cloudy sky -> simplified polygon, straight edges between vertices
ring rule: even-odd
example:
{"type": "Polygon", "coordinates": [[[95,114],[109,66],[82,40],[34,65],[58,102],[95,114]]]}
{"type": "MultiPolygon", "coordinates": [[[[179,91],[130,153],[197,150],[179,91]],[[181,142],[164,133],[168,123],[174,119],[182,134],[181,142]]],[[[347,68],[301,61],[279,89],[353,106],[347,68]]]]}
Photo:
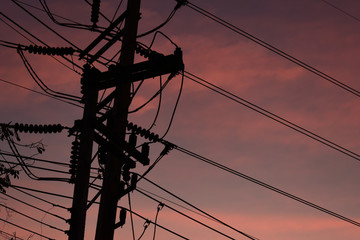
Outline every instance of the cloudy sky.
{"type": "MultiPolygon", "coordinates": [[[[354,153],[352,157],[333,149],[185,77],[180,100],[166,140],[236,171],[360,223],[359,197],[360,149],[360,104],[359,93],[351,93],[204,16],[184,5],[160,31],[181,48],[186,71],[215,85],[244,100],[340,146],[354,153]]],[[[237,229],[259,239],[269,240],[342,239],[354,240],[360,238],[360,227],[315,209],[199,160],[174,149],[160,161],[147,177],[164,188],[237,229]]],[[[293,0],[289,1],[241,0],[210,1],[194,0],[191,3],[211,13],[266,43],[280,50],[356,90],[360,90],[359,74],[360,43],[360,2],[353,0],[293,0]]],[[[62,39],[41,24],[10,0],[5,0],[1,6],[0,97],[1,123],[58,123],[71,127],[82,115],[83,109],[10,84],[17,84],[32,90],[42,92],[29,75],[16,49],[3,46],[5,41],[24,45],[41,44],[38,39],[51,46],[69,47],[71,43],[84,50],[100,33],[63,27],[52,23],[37,0],[27,0],[20,4],[63,37],[62,39]]],[[[80,67],[86,63],[75,54],[69,61],[56,57],[62,64],[49,56],[23,53],[41,80],[54,90],[80,96],[80,67]]],[[[44,224],[28,219],[1,206],[0,218],[54,239],[67,239],[63,232],[44,225],[49,224],[65,231],[70,227],[61,219],[35,209],[7,196],[1,196],[1,204],[35,218],[44,224]]],[[[165,207],[158,214],[157,223],[189,239],[229,239],[165,207]]],[[[248,239],[241,234],[196,213],[188,206],[143,179],[138,186],[141,191],[173,208],[194,218],[235,239],[248,239]]],[[[71,142],[75,140],[65,132],[57,135],[37,135],[21,134],[21,145],[41,140],[47,150],[39,158],[69,164],[71,142]]],[[[143,33],[161,24],[168,16],[176,4],[173,0],[143,0],[138,32],[143,33]]],[[[172,79],[162,93],[159,116],[152,130],[162,136],[168,127],[181,86],[182,77],[172,79]]],[[[84,24],[90,24],[91,8],[85,1],[60,1],[50,0],[46,2],[53,14],[84,24]]],[[[68,196],[73,195],[73,184],[30,180],[22,170],[19,180],[12,180],[15,185],[68,196]]],[[[131,196],[132,210],[147,219],[155,221],[158,203],[136,190],[131,196]]],[[[66,219],[71,217],[66,210],[9,188],[7,193],[11,196],[66,219]]],[[[158,108],[159,97],[144,108],[128,116],[130,120],[146,128],[151,126],[158,108]]],[[[130,110],[135,109],[153,96],[159,87],[160,78],[146,79],[133,101],[130,110]]],[[[101,12],[110,19],[121,14],[127,5],[125,0],[116,14],[120,0],[101,1],[101,12]]],[[[175,46],[161,34],[157,34],[152,49],[166,55],[173,53],[175,46]]],[[[97,206],[93,205],[88,212],[85,239],[93,239],[97,221],[97,206]]],[[[71,199],[26,191],[61,206],[71,207],[71,199]]],[[[130,214],[125,226],[115,231],[115,239],[133,239],[130,214]]],[[[0,221],[0,230],[27,239],[30,233],[0,221]]],[[[137,240],[143,231],[144,219],[133,216],[135,236],[137,240]]],[[[156,240],[181,239],[160,228],[156,228],[156,240]]],[[[28,164],[67,172],[68,168],[34,161],[28,164]]],[[[163,146],[151,143],[151,163],[157,158],[163,146]]],[[[122,48],[119,41],[103,55],[109,59],[122,48]]],[[[49,171],[32,170],[39,176],[69,176],[49,171]]],[[[153,239],[154,228],[151,224],[146,230],[142,239],[153,239]]],[[[142,44],[151,45],[154,34],[138,39],[142,44]]],[[[119,206],[129,207],[128,196],[119,201],[119,206]]],[[[99,26],[106,27],[110,24],[100,16],[99,26]]],[[[36,151],[18,147],[25,154],[31,155],[36,151]]],[[[9,151],[6,141],[1,143],[1,151],[9,151]]],[[[138,165],[135,171],[141,174],[145,169],[138,165]]],[[[104,67],[95,62],[95,67],[105,71],[104,67]]],[[[9,161],[17,161],[10,157],[2,156],[9,161]]],[[[97,193],[91,190],[89,198],[97,193]]],[[[145,60],[137,55],[137,61],[145,60]]],[[[98,167],[96,159],[92,167],[98,167]]],[[[30,239],[42,239],[35,235],[30,239]]],[[[163,83],[168,76],[162,76],[163,83]]],[[[56,17],[63,22],[69,21],[56,17]]]]}

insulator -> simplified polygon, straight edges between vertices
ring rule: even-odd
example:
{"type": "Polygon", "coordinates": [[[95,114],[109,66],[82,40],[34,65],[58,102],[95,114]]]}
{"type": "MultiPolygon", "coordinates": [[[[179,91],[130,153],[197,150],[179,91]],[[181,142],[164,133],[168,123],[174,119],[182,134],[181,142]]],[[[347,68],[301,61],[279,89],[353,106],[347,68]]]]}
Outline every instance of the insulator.
{"type": "Polygon", "coordinates": [[[129,137],[129,145],[133,147],[136,147],[137,137],[134,133],[131,133],[129,137]]]}
{"type": "Polygon", "coordinates": [[[131,122],[130,121],[127,125],[127,129],[133,133],[136,134],[138,134],[143,137],[150,140],[155,142],[160,140],[159,134],[158,136],[157,134],[150,132],[150,131],[140,127],[135,124],[134,124],[131,122]]]}
{"type": "Polygon", "coordinates": [[[93,24],[93,26],[94,24],[95,26],[98,21],[100,8],[100,0],[93,0],[92,8],[91,17],[91,21],[93,24]]]}
{"type": "Polygon", "coordinates": [[[71,176],[70,183],[73,183],[75,178],[76,178],[76,174],[78,169],[79,155],[80,148],[80,144],[77,138],[72,142],[71,151],[70,162],[70,166],[69,173],[71,173],[71,176]]]}
{"type": "Polygon", "coordinates": [[[27,47],[24,48],[30,53],[48,55],[57,55],[61,56],[68,55],[74,55],[72,54],[76,51],[73,48],[69,47],[45,47],[33,45],[31,45],[27,47]]]}
{"type": "Polygon", "coordinates": [[[138,175],[135,173],[133,173],[131,177],[131,180],[130,184],[131,188],[135,189],[136,187],[136,186],[138,179],[138,175]]]}
{"type": "Polygon", "coordinates": [[[123,171],[122,174],[123,181],[128,182],[130,179],[130,172],[128,171],[123,171]]]}
{"type": "Polygon", "coordinates": [[[119,220],[121,220],[116,224],[118,227],[122,227],[125,223],[126,221],[126,216],[127,210],[125,208],[121,208],[119,216],[119,220]]]}
{"type": "Polygon", "coordinates": [[[61,132],[64,128],[62,125],[58,124],[43,125],[31,124],[19,124],[17,123],[13,125],[15,131],[28,133],[56,133],[61,132]]]}
{"type": "Polygon", "coordinates": [[[149,144],[148,143],[144,143],[142,146],[141,153],[143,157],[148,157],[149,155],[149,144]]]}
{"type": "Polygon", "coordinates": [[[134,124],[132,122],[128,122],[127,126],[127,130],[129,130],[129,131],[133,129],[134,124]]]}
{"type": "Polygon", "coordinates": [[[147,130],[142,128],[139,132],[140,136],[144,137],[146,135],[147,131],[147,130]]]}

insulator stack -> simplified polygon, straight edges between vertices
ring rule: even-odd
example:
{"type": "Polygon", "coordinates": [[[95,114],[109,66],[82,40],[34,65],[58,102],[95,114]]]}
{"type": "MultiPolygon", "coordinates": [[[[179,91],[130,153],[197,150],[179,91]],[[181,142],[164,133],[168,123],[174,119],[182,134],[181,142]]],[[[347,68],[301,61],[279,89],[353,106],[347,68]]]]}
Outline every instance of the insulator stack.
{"type": "Polygon", "coordinates": [[[156,57],[162,56],[164,55],[150,49],[147,49],[141,46],[142,45],[137,45],[135,51],[135,52],[141,56],[145,57],[143,58],[156,59],[156,57]]]}
{"type": "Polygon", "coordinates": [[[124,182],[129,182],[130,178],[130,169],[132,169],[136,167],[136,165],[135,161],[133,161],[129,159],[128,160],[125,164],[124,164],[122,172],[122,178],[124,182]]]}
{"type": "Polygon", "coordinates": [[[31,46],[26,46],[24,50],[29,51],[27,52],[35,54],[52,55],[56,55],[60,56],[69,55],[74,55],[72,54],[76,51],[73,48],[69,47],[45,47],[34,45],[29,45],[31,46]]]}
{"type": "Polygon", "coordinates": [[[43,134],[50,133],[56,133],[63,132],[61,131],[65,128],[62,125],[58,124],[36,125],[38,124],[21,124],[17,123],[13,125],[14,130],[18,132],[23,132],[28,133],[26,132],[33,133],[45,133],[43,134]]]}
{"type": "Polygon", "coordinates": [[[77,137],[72,143],[70,161],[70,167],[69,172],[71,175],[70,179],[70,183],[74,183],[77,175],[80,150],[80,143],[77,137]]]}
{"type": "Polygon", "coordinates": [[[95,27],[97,23],[99,18],[100,4],[100,0],[93,0],[91,15],[91,22],[92,22],[94,27],[95,27]]]}
{"type": "Polygon", "coordinates": [[[135,52],[141,56],[145,57],[143,58],[148,58],[151,51],[150,49],[147,49],[139,45],[137,45],[135,51],[135,52]]]}
{"type": "Polygon", "coordinates": [[[130,122],[127,125],[127,129],[135,134],[141,135],[140,136],[155,142],[160,141],[160,139],[159,135],[153,133],[148,130],[138,126],[137,125],[130,122]]]}

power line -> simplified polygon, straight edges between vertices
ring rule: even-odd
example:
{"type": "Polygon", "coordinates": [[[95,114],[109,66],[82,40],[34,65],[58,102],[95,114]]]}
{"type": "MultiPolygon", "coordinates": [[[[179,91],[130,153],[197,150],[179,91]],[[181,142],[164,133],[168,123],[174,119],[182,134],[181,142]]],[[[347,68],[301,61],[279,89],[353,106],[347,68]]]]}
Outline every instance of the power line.
{"type": "Polygon", "coordinates": [[[277,48],[262,40],[241,29],[230,23],[201,8],[195,5],[188,1],[186,1],[186,5],[190,8],[201,14],[218,23],[234,32],[239,34],[252,41],[277,54],[286,59],[311,72],[329,82],[337,86],[358,97],[360,97],[360,92],[357,90],[328,75],[321,71],[298,59],[277,48]]]}
{"type": "Polygon", "coordinates": [[[34,198],[51,205],[54,207],[59,207],[63,209],[68,210],[68,208],[58,204],[56,204],[42,198],[36,196],[25,191],[21,190],[22,189],[29,191],[30,191],[34,192],[48,195],[53,196],[59,197],[67,199],[72,199],[72,197],[70,197],[63,195],[53,193],[39,190],[24,187],[20,186],[12,185],[10,187],[16,190],[34,198]]]}
{"type": "Polygon", "coordinates": [[[32,220],[38,223],[42,223],[41,224],[51,228],[65,233],[65,230],[63,230],[54,226],[51,225],[43,222],[30,216],[16,210],[5,205],[0,203],[0,207],[1,206],[10,210],[16,213],[17,213],[22,216],[32,220]]]}
{"type": "Polygon", "coordinates": [[[11,240],[11,239],[15,240],[20,239],[18,240],[23,240],[25,239],[16,236],[16,233],[11,234],[6,232],[2,230],[0,230],[0,234],[4,235],[2,236],[4,237],[8,240],[10,239],[11,240]]]}
{"type": "Polygon", "coordinates": [[[185,239],[189,240],[189,238],[183,236],[167,228],[163,227],[163,226],[156,223],[148,219],[133,211],[124,207],[120,207],[127,210],[125,211],[127,211],[135,215],[140,218],[141,218],[147,222],[155,225],[158,227],[162,228],[162,229],[175,235],[183,239],[185,239]]]}
{"type": "Polygon", "coordinates": [[[19,47],[17,51],[21,58],[28,72],[37,85],[46,93],[54,97],[66,100],[78,102],[81,102],[81,98],[77,96],[76,96],[55,91],[51,90],[53,89],[48,88],[46,84],[41,80],[32,67],[29,62],[26,58],[23,52],[19,47]]]}
{"type": "MultiPolygon", "coordinates": [[[[15,25],[23,31],[25,32],[33,38],[37,40],[39,42],[48,47],[51,47],[43,41],[41,40],[33,34],[31,33],[23,27],[21,26],[9,17],[2,12],[0,12],[0,14],[13,24],[15,25]]],[[[78,74],[80,74],[79,72],[72,68],[66,65],[59,60],[53,56],[50,56],[64,66],[72,71],[73,71],[78,74]]],[[[21,33],[11,26],[1,19],[2,21],[15,31],[32,43],[35,44],[34,42],[21,33]]],[[[74,66],[78,67],[79,69],[83,69],[73,61],[69,59],[64,56],[61,57],[70,63],[74,66]]]]}
{"type": "MultiPolygon", "coordinates": [[[[174,208],[168,205],[164,204],[164,206],[177,213],[207,228],[229,239],[235,240],[236,239],[232,237],[210,226],[186,214],[181,212],[182,211],[177,210],[174,208]]],[[[135,190],[140,193],[149,198],[159,203],[161,203],[160,201],[154,198],[142,191],[136,188],[135,190]]],[[[255,240],[254,238],[246,236],[249,238],[255,240]]]]}
{"type": "Polygon", "coordinates": [[[218,163],[209,159],[184,148],[175,145],[175,149],[197,159],[228,172],[242,178],[252,182],[268,189],[278,193],[284,196],[292,199],[313,208],[335,217],[339,219],[354,225],[358,227],[360,227],[360,223],[322,207],[306,200],[279,189],[268,184],[251,177],[218,163]]]}
{"type": "Polygon", "coordinates": [[[144,179],[145,180],[162,190],[167,193],[184,203],[195,209],[205,215],[210,219],[215,221],[237,232],[251,239],[258,239],[251,236],[253,238],[250,238],[250,235],[239,230],[233,227],[219,219],[204,211],[192,204],[185,200],[181,198],[169,191],[152,181],[147,178],[143,177],[144,179]]]}
{"type": "Polygon", "coordinates": [[[62,220],[66,221],[68,220],[58,215],[52,213],[48,211],[42,209],[26,202],[12,196],[6,193],[0,192],[2,194],[14,200],[26,205],[35,209],[42,212],[52,216],[58,218],[62,220]]]}
{"type": "Polygon", "coordinates": [[[20,8],[33,18],[36,20],[45,27],[56,35],[63,40],[78,50],[80,51],[82,50],[70,41],[57,32],[42,21],[29,11],[14,0],[10,0],[14,3],[20,8]]]}
{"type": "Polygon", "coordinates": [[[0,218],[0,221],[2,221],[9,224],[21,229],[29,232],[39,236],[45,238],[49,240],[56,240],[53,238],[48,237],[36,232],[21,226],[8,221],[4,219],[0,218]]]}
{"type": "Polygon", "coordinates": [[[341,146],[306,129],[289,121],[254,104],[244,99],[207,81],[206,80],[186,71],[184,72],[186,73],[185,77],[223,96],[265,116],[304,135],[331,148],[348,156],[356,160],[360,161],[360,155],[341,146]]]}
{"type": "Polygon", "coordinates": [[[360,22],[360,19],[346,11],[337,6],[333,4],[328,1],[324,0],[319,0],[330,6],[346,15],[359,22],[360,22]]]}
{"type": "Polygon", "coordinates": [[[83,106],[78,104],[61,99],[44,93],[31,89],[15,83],[5,80],[1,78],[0,77],[0,81],[1,81],[8,84],[24,89],[32,92],[35,93],[51,98],[62,102],[65,103],[81,108],[83,108],[83,106]]]}

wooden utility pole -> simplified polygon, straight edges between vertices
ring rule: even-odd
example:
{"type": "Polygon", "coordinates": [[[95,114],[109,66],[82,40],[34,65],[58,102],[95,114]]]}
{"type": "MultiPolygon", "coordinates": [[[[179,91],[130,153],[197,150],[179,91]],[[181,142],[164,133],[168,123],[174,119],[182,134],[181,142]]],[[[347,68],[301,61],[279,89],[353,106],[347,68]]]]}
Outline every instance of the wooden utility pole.
{"type": "Polygon", "coordinates": [[[73,176],[75,185],[74,187],[73,202],[71,212],[69,236],[69,240],[83,240],[85,229],[88,194],[90,171],[92,155],[94,126],[96,121],[96,109],[98,97],[98,91],[94,86],[94,80],[95,82],[93,71],[95,69],[90,69],[90,65],[85,65],[82,79],[83,91],[84,111],[80,126],[75,126],[75,128],[79,127],[80,137],[80,141],[79,152],[74,154],[79,156],[72,156],[76,159],[72,159],[72,161],[77,161],[74,171],[73,176]]]}
{"type": "MultiPolygon", "coordinates": [[[[120,156],[111,152],[109,152],[106,162],[102,190],[98,215],[95,240],[112,240],[114,235],[117,206],[120,194],[120,177],[121,169],[125,162],[124,156],[120,156]]],[[[130,102],[131,81],[127,80],[125,75],[118,76],[118,83],[116,87],[116,95],[114,98],[114,104],[107,122],[107,126],[109,133],[108,138],[111,144],[118,146],[122,151],[122,144],[125,140],[126,126],[127,122],[128,110],[130,102]]],[[[118,66],[126,68],[133,65],[136,45],[136,40],[138,23],[140,16],[140,0],[128,0],[122,45],[121,53],[118,66]]]]}

